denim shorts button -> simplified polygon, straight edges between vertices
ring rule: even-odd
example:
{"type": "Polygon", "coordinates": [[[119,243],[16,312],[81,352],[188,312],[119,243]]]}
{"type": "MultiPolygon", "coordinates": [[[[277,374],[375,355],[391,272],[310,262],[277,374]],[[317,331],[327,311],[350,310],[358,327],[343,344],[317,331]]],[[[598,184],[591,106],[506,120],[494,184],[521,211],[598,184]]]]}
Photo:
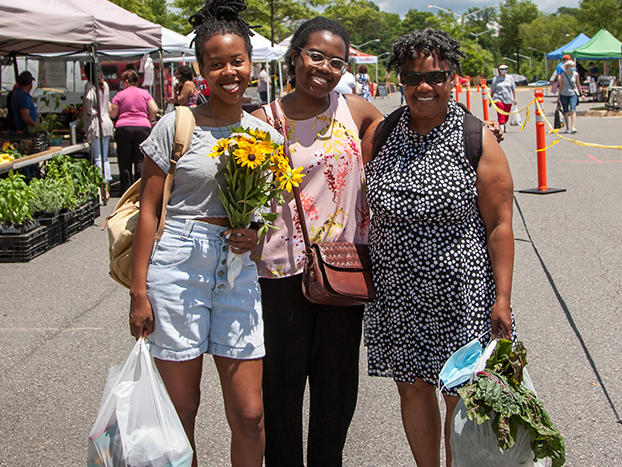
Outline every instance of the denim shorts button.
{"type": "Polygon", "coordinates": [[[224,271],[220,270],[222,271],[218,271],[217,275],[219,276],[217,277],[222,277],[224,275],[224,271]]]}
{"type": "Polygon", "coordinates": [[[220,284],[219,286],[218,284],[218,289],[224,289],[225,287],[225,285],[224,284],[220,284]]]}
{"type": "Polygon", "coordinates": [[[227,250],[227,246],[225,244],[222,248],[222,251],[226,251],[227,250]]]}
{"type": "Polygon", "coordinates": [[[223,259],[221,262],[222,265],[225,265],[227,261],[226,259],[223,259]]]}

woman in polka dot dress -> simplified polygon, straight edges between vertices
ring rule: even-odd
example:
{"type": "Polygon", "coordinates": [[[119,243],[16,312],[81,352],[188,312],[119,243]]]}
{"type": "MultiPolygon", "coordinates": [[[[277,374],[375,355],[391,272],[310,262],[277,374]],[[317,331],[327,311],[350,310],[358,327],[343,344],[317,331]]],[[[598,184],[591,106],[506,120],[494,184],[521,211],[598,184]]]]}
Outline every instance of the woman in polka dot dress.
{"type": "MultiPolygon", "coordinates": [[[[367,131],[362,145],[368,189],[368,201],[373,214],[369,240],[377,299],[365,309],[365,342],[368,348],[369,375],[393,377],[398,386],[404,429],[418,466],[440,466],[441,423],[436,393],[440,370],[450,355],[462,346],[479,337],[484,345],[490,337],[513,336],[513,319],[510,307],[510,298],[514,250],[512,226],[512,179],[506,158],[492,133],[484,128],[481,158],[475,171],[463,151],[463,110],[450,100],[454,71],[460,71],[461,45],[445,33],[429,29],[404,35],[394,43],[389,66],[400,73],[408,106],[375,159],[371,160],[373,137],[378,121],[367,131]]],[[[443,393],[448,415],[445,422],[447,465],[452,465],[448,440],[453,410],[458,400],[454,389],[443,393]]]]}

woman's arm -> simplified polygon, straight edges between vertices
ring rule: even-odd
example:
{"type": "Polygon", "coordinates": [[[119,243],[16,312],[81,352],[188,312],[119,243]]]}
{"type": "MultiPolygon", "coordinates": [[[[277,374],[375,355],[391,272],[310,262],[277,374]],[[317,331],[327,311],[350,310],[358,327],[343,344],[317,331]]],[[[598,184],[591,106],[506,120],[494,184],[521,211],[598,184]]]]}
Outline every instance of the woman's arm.
{"type": "Polygon", "coordinates": [[[487,246],[491,260],[496,289],[496,300],[491,311],[492,329],[492,337],[501,337],[501,332],[506,339],[511,339],[511,294],[514,254],[514,241],[512,224],[513,204],[513,183],[508,161],[503,151],[490,131],[484,128],[482,150],[482,154],[478,165],[476,186],[478,193],[477,205],[483,221],[486,232],[487,246]]]}
{"type": "Polygon", "coordinates": [[[153,313],[146,292],[146,284],[148,267],[153,248],[155,235],[157,231],[166,175],[149,157],[145,157],[142,170],[140,204],[140,214],[133,241],[132,264],[132,279],[130,291],[131,300],[130,319],[130,326],[131,334],[136,338],[150,334],[153,330],[153,313]]]}
{"type": "Polygon", "coordinates": [[[565,73],[566,72],[562,72],[562,74],[558,74],[557,79],[556,77],[558,84],[558,93],[557,91],[558,97],[558,101],[561,101],[561,93],[563,85],[563,73],[565,73]]]}
{"type": "Polygon", "coordinates": [[[369,126],[376,120],[383,117],[382,113],[372,104],[365,99],[357,95],[347,94],[345,96],[353,119],[359,130],[359,138],[363,139],[364,136],[369,126]]]}
{"type": "Polygon", "coordinates": [[[183,86],[175,102],[180,105],[185,105],[190,97],[195,94],[195,87],[192,81],[186,81],[183,86]]]}
{"type": "Polygon", "coordinates": [[[148,108],[148,117],[149,121],[153,121],[154,120],[157,113],[158,109],[157,105],[153,99],[150,99],[147,104],[148,108]]]}
{"type": "Polygon", "coordinates": [[[111,119],[117,118],[119,114],[119,106],[115,104],[111,103],[109,105],[109,114],[111,119]]]}
{"type": "Polygon", "coordinates": [[[381,117],[370,124],[362,139],[361,144],[363,164],[367,164],[369,162],[373,159],[373,147],[375,138],[375,134],[378,126],[384,119],[384,117],[381,117]]]}

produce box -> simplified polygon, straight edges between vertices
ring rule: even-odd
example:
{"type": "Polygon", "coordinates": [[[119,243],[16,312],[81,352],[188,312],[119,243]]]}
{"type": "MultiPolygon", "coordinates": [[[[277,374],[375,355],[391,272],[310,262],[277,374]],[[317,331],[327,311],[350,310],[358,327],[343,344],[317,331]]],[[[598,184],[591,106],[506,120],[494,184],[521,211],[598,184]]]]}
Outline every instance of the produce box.
{"type": "Polygon", "coordinates": [[[76,214],[79,218],[80,231],[81,231],[94,224],[94,217],[92,217],[92,205],[90,199],[88,202],[77,208],[76,214]]]}
{"type": "Polygon", "coordinates": [[[39,132],[33,133],[22,133],[12,134],[4,133],[0,134],[0,146],[5,142],[9,142],[23,155],[29,155],[38,153],[47,150],[49,146],[47,133],[43,131],[39,132]]]}
{"type": "Polygon", "coordinates": [[[62,243],[66,240],[64,233],[64,227],[59,214],[54,215],[56,216],[48,217],[42,217],[38,218],[39,222],[47,228],[47,237],[48,249],[51,249],[56,246],[62,243]]]}
{"type": "Polygon", "coordinates": [[[63,231],[64,237],[63,241],[65,241],[70,237],[74,235],[80,231],[80,216],[76,213],[79,211],[70,211],[65,213],[61,213],[60,216],[63,227],[63,231]]]}
{"type": "Polygon", "coordinates": [[[35,229],[25,234],[15,235],[0,235],[0,262],[28,262],[37,256],[48,250],[47,231],[47,226],[40,226],[35,229]]]}

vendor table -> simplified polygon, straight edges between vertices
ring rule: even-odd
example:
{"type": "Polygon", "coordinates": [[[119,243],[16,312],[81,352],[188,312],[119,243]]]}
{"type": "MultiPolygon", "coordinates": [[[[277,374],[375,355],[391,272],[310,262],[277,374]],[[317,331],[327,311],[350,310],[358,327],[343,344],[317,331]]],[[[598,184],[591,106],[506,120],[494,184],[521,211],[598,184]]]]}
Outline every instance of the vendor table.
{"type": "Polygon", "coordinates": [[[20,158],[10,161],[0,163],[0,174],[19,169],[41,162],[51,159],[55,154],[70,154],[89,149],[89,143],[82,143],[65,147],[55,146],[45,151],[20,158]]]}

